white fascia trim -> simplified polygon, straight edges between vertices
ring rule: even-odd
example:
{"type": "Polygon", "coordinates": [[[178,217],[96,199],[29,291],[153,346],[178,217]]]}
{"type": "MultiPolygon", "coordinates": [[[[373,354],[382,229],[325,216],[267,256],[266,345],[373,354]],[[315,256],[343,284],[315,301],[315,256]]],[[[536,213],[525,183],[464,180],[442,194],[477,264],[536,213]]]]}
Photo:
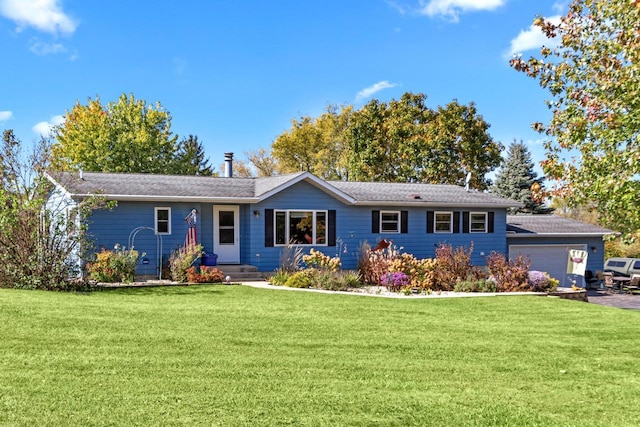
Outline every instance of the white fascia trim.
{"type": "Polygon", "coordinates": [[[547,237],[599,237],[617,233],[604,233],[600,232],[588,233],[519,233],[507,232],[506,236],[508,239],[515,238],[524,238],[547,237]]]}
{"type": "Polygon", "coordinates": [[[390,201],[358,201],[353,204],[360,206],[384,206],[409,207],[430,208],[459,210],[468,209],[483,209],[487,210],[496,209],[503,209],[511,207],[520,207],[520,205],[508,204],[494,205],[478,204],[467,204],[459,205],[461,204],[452,205],[444,203],[430,202],[412,202],[390,201]]]}
{"type": "Polygon", "coordinates": [[[73,198],[73,194],[71,193],[63,186],[58,182],[50,175],[46,172],[44,172],[44,176],[53,184],[57,192],[71,199],[73,198]]]}
{"type": "Polygon", "coordinates": [[[155,202],[186,202],[209,203],[228,203],[237,204],[246,203],[251,204],[259,202],[259,199],[255,198],[213,198],[203,197],[181,196],[160,196],[138,195],[121,195],[113,194],[92,193],[88,194],[73,194],[74,197],[84,198],[97,196],[99,197],[103,197],[107,200],[122,201],[155,202]]]}

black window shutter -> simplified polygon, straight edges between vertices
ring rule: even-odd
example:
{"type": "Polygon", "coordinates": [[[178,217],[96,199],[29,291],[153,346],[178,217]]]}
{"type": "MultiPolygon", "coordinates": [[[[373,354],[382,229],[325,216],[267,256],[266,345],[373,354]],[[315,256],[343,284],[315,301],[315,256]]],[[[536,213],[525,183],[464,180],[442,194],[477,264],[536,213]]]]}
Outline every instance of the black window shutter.
{"type": "Polygon", "coordinates": [[[469,233],[469,212],[463,212],[463,233],[469,233]]]}
{"type": "Polygon", "coordinates": [[[407,234],[408,232],[408,211],[401,211],[401,225],[400,223],[401,233],[407,234]]]}
{"type": "Polygon", "coordinates": [[[327,227],[327,242],[328,246],[336,246],[336,210],[328,210],[327,227]]]}
{"type": "Polygon", "coordinates": [[[265,220],[265,247],[274,247],[274,209],[265,209],[264,222],[265,220]]]}
{"type": "Polygon", "coordinates": [[[379,210],[376,210],[372,211],[372,233],[380,233],[380,212],[379,210]]]}
{"type": "Polygon", "coordinates": [[[460,212],[453,212],[453,233],[460,233],[460,212]]]}
{"type": "Polygon", "coordinates": [[[488,224],[488,233],[494,233],[494,212],[488,212],[487,220],[488,224]]]}
{"type": "Polygon", "coordinates": [[[433,233],[434,231],[434,211],[427,211],[427,228],[426,232],[429,233],[433,233]]]}

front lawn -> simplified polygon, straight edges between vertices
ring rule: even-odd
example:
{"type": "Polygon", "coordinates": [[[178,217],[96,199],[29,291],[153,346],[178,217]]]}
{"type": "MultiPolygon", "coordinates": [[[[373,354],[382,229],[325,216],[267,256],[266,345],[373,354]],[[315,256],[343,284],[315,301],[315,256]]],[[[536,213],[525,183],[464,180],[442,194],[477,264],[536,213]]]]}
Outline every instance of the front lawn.
{"type": "Polygon", "coordinates": [[[640,313],[571,301],[531,296],[435,299],[390,299],[257,289],[238,286],[209,286],[115,289],[85,294],[0,290],[0,425],[363,425],[542,425],[637,425],[640,421],[640,313]]]}

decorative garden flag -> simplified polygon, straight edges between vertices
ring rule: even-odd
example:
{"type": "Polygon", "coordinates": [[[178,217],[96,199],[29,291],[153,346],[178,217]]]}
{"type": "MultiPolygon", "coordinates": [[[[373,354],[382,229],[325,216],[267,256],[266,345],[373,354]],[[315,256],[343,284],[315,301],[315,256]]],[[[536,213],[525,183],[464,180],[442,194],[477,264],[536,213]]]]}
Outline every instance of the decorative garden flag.
{"type": "Polygon", "coordinates": [[[570,274],[584,276],[585,274],[588,252],[581,250],[572,249],[568,251],[567,274],[570,274]]]}
{"type": "Polygon", "coordinates": [[[189,247],[197,245],[196,227],[197,219],[197,212],[194,208],[185,219],[188,225],[188,229],[186,238],[185,243],[185,247],[189,247]]]}

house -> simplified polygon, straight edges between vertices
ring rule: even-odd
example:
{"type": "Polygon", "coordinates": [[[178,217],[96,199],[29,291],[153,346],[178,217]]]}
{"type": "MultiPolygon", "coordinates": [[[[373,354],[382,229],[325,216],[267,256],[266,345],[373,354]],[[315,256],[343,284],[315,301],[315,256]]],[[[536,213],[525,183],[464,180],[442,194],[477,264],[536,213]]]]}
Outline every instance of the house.
{"type": "Polygon", "coordinates": [[[571,286],[570,280],[574,280],[574,277],[568,277],[566,273],[567,267],[568,251],[572,249],[582,250],[588,252],[586,269],[593,272],[603,269],[604,261],[604,236],[614,234],[612,230],[554,215],[507,215],[507,235],[508,253],[510,258],[522,255],[529,257],[531,261],[531,269],[545,271],[561,281],[561,286],[571,286]]]}
{"type": "MultiPolygon", "coordinates": [[[[233,177],[230,172],[224,177],[213,177],[83,172],[49,174],[56,189],[51,199],[72,206],[84,198],[97,194],[117,202],[117,208],[95,210],[89,219],[89,233],[97,248],[113,248],[116,244],[131,246],[146,254],[136,273],[152,275],[157,273],[172,251],[184,244],[189,228],[188,218],[194,209],[197,213],[195,228],[197,239],[207,253],[216,254],[218,265],[238,264],[255,266],[260,272],[271,272],[279,267],[282,250],[289,243],[308,249],[314,248],[328,255],[340,257],[344,269],[356,269],[361,245],[366,242],[373,246],[382,239],[391,240],[397,246],[419,258],[434,257],[437,246],[444,242],[456,247],[473,245],[472,261],[473,265],[486,265],[485,256],[494,251],[507,254],[511,240],[508,235],[507,208],[521,206],[518,202],[452,185],[326,181],[306,172],[269,177],[249,178],[233,177]]],[[[584,245],[600,247],[595,241],[588,240],[584,245]]]]}

